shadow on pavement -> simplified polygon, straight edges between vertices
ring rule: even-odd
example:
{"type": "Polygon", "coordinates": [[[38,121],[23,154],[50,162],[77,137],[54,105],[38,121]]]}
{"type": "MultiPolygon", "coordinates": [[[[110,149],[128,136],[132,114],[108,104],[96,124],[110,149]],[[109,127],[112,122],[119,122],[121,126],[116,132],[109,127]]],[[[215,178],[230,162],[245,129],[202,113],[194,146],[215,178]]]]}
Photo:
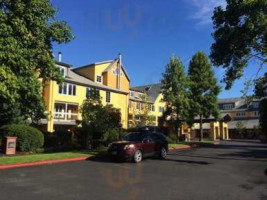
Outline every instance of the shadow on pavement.
{"type": "MultiPolygon", "coordinates": [[[[244,149],[243,147],[244,151],[232,153],[228,153],[212,155],[203,155],[192,152],[194,154],[184,154],[178,153],[180,154],[174,153],[170,153],[169,155],[182,157],[199,158],[211,159],[226,160],[241,160],[250,161],[263,162],[267,162],[267,154],[267,149],[263,150],[244,149]],[[260,159],[266,159],[266,160],[258,160],[260,159]]],[[[201,147],[204,148],[210,148],[208,147],[201,147]]]]}
{"type": "Polygon", "coordinates": [[[263,159],[267,158],[267,149],[265,150],[248,150],[240,152],[233,153],[227,154],[228,153],[223,154],[219,154],[219,156],[227,157],[231,157],[248,158],[258,158],[263,159]]]}
{"type": "Polygon", "coordinates": [[[213,164],[208,162],[202,161],[195,161],[185,160],[171,159],[167,159],[164,161],[169,161],[182,163],[193,164],[202,165],[206,165],[213,164]]]}
{"type": "MultiPolygon", "coordinates": [[[[144,158],[144,162],[146,160],[153,160],[166,161],[175,162],[191,164],[206,165],[213,164],[208,162],[202,161],[193,161],[189,160],[173,159],[168,158],[165,160],[161,160],[155,157],[156,158],[151,157],[153,158],[144,158]]],[[[108,156],[104,155],[106,156],[98,156],[92,157],[86,160],[88,160],[89,161],[105,163],[120,163],[125,162],[123,161],[117,160],[112,160],[108,158],[108,156]]],[[[125,161],[126,162],[132,162],[130,161],[125,161]]]]}

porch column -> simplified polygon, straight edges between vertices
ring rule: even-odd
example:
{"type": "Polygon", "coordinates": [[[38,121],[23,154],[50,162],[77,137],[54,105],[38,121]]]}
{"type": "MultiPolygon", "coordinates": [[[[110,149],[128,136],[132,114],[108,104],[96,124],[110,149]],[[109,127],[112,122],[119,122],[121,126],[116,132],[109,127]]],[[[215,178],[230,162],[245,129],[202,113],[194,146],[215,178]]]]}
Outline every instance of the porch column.
{"type": "Polygon", "coordinates": [[[216,133],[215,126],[214,122],[210,122],[210,128],[211,138],[212,140],[216,140],[216,133]]]}

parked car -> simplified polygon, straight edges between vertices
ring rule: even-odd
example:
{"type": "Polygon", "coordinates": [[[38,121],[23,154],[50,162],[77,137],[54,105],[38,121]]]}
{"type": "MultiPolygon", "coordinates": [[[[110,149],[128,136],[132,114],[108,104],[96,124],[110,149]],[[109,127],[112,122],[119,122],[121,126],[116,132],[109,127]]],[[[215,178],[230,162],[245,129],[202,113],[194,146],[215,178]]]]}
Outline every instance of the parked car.
{"type": "Polygon", "coordinates": [[[157,156],[162,159],[166,159],[168,150],[168,142],[164,134],[157,132],[150,132],[140,131],[138,132],[133,132],[128,134],[124,137],[122,141],[120,141],[114,142],[109,145],[108,152],[109,157],[114,160],[114,159],[119,160],[131,160],[135,162],[136,163],[141,162],[144,157],[148,157],[157,156]]]}

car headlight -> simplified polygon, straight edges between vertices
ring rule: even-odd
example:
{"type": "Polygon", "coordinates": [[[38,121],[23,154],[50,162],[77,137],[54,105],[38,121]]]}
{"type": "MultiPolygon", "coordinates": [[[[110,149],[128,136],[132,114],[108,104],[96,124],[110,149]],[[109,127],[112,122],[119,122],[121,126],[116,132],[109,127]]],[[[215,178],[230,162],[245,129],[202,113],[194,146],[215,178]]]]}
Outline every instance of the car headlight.
{"type": "Polygon", "coordinates": [[[130,149],[135,147],[135,145],[133,144],[129,144],[131,145],[126,145],[124,148],[124,150],[130,149]]]}

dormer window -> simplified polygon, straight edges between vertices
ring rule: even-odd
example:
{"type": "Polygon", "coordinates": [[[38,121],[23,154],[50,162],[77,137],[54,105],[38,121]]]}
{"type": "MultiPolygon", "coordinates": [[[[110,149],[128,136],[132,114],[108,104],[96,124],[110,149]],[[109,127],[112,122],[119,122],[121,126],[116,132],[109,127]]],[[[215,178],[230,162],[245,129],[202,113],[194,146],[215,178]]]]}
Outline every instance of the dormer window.
{"type": "Polygon", "coordinates": [[[224,110],[229,110],[233,109],[234,105],[233,107],[233,104],[224,104],[223,107],[224,110]]]}
{"type": "Polygon", "coordinates": [[[252,106],[254,106],[252,107],[256,109],[259,108],[259,102],[253,102],[252,106]]]}
{"type": "Polygon", "coordinates": [[[102,83],[102,76],[97,76],[97,81],[98,83],[102,83]]]}
{"type": "Polygon", "coordinates": [[[66,77],[67,73],[67,69],[64,67],[60,67],[60,70],[63,77],[66,77]]]}

